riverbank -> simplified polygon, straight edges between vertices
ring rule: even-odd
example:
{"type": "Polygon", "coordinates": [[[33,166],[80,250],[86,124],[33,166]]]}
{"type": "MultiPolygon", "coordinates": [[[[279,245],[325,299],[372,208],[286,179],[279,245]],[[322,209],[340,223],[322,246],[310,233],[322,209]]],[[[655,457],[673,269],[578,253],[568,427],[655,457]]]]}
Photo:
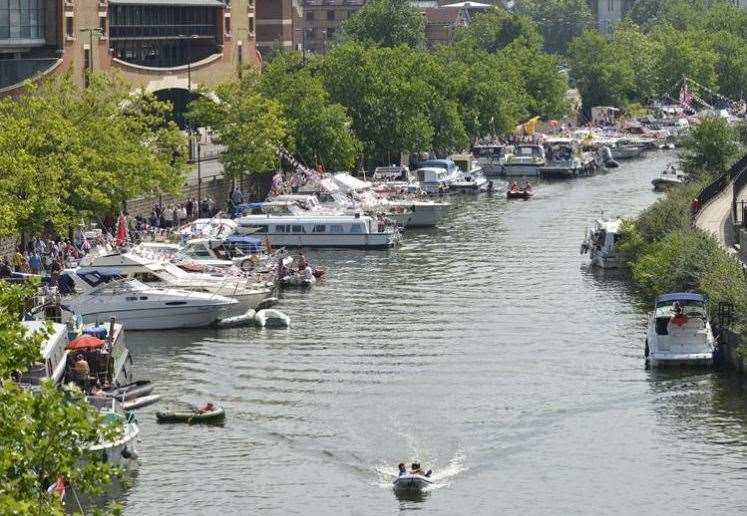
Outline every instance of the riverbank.
{"type": "Polygon", "coordinates": [[[635,218],[624,222],[619,249],[628,254],[634,288],[646,299],[652,299],[660,293],[675,291],[697,291],[705,294],[708,300],[708,308],[718,332],[721,334],[719,356],[723,365],[741,372],[744,368],[743,360],[747,355],[747,344],[742,337],[747,324],[747,278],[742,264],[738,257],[727,248],[717,234],[695,225],[693,201],[710,182],[710,176],[699,180],[672,188],[660,199],[635,218]]]}

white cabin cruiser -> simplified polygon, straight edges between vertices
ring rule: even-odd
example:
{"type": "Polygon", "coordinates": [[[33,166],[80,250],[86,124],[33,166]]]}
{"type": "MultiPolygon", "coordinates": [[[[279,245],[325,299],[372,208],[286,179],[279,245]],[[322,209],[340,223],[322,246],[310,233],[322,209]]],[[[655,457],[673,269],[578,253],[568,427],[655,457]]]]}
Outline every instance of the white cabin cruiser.
{"type": "Polygon", "coordinates": [[[622,219],[614,219],[610,220],[598,219],[595,223],[595,227],[591,232],[587,231],[584,241],[581,246],[581,254],[589,253],[592,265],[607,269],[625,267],[627,263],[628,259],[627,255],[617,250],[615,246],[619,235],[622,219]]]}
{"type": "Polygon", "coordinates": [[[109,463],[127,468],[134,467],[137,463],[138,455],[135,446],[136,440],[140,430],[135,415],[131,412],[123,413],[113,408],[108,410],[103,410],[104,422],[113,425],[121,425],[119,430],[114,438],[107,440],[100,438],[98,442],[89,446],[88,450],[95,453],[101,453],[104,461],[109,463]]]}
{"type": "Polygon", "coordinates": [[[674,186],[679,185],[684,183],[687,177],[685,173],[678,169],[672,164],[670,163],[660,174],[659,176],[652,180],[652,184],[655,191],[663,191],[674,186]]]}
{"type": "Polygon", "coordinates": [[[59,286],[60,293],[67,296],[62,301],[82,318],[85,323],[96,323],[106,321],[113,317],[122,323],[127,330],[155,330],[181,328],[195,328],[209,326],[233,310],[238,303],[235,299],[213,294],[149,287],[134,279],[126,279],[117,269],[99,268],[81,268],[74,270],[66,269],[60,277],[59,286]]]}
{"type": "Polygon", "coordinates": [[[396,244],[399,240],[399,233],[395,227],[391,227],[369,216],[361,215],[324,215],[290,216],[251,215],[238,219],[238,232],[251,234],[269,238],[273,245],[291,247],[362,248],[366,249],[387,248],[396,244]]]}
{"type": "Polygon", "coordinates": [[[406,198],[392,198],[388,199],[388,205],[394,208],[401,208],[409,211],[409,218],[405,227],[434,227],[447,213],[451,204],[447,202],[441,202],[424,199],[412,199],[406,198]]]}
{"type": "Polygon", "coordinates": [[[645,346],[646,362],[653,367],[669,365],[691,365],[708,366],[712,365],[715,348],[715,341],[707,314],[705,298],[700,294],[689,292],[677,292],[660,295],[656,298],[654,310],[650,317],[645,346]]]}
{"type": "Polygon", "coordinates": [[[473,151],[478,164],[486,177],[496,177],[504,174],[504,166],[507,155],[512,154],[514,150],[513,146],[501,144],[483,144],[474,146],[473,151]]]}
{"type": "Polygon", "coordinates": [[[139,254],[114,252],[98,255],[85,264],[94,267],[112,267],[121,272],[125,277],[136,279],[147,285],[215,294],[232,298],[238,301],[237,309],[244,311],[248,308],[255,308],[272,293],[272,284],[259,283],[240,276],[230,276],[186,271],[174,263],[149,259],[139,254]]]}
{"type": "Polygon", "coordinates": [[[544,149],[541,145],[535,144],[518,144],[515,148],[513,153],[506,156],[505,162],[503,166],[505,176],[522,176],[539,177],[541,167],[546,166],[546,159],[544,149]]]}
{"type": "Polygon", "coordinates": [[[595,164],[592,154],[582,152],[580,146],[573,139],[557,138],[547,140],[546,162],[544,166],[540,167],[540,172],[543,177],[570,178],[580,176],[592,171],[595,164]]]}

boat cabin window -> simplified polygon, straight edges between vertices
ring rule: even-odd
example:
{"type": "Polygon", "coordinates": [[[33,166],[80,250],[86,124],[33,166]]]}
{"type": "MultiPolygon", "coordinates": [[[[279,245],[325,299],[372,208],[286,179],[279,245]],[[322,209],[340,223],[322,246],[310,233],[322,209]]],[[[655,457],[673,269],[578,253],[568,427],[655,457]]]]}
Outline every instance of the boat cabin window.
{"type": "Polygon", "coordinates": [[[289,229],[290,229],[290,225],[279,224],[275,226],[275,232],[278,233],[285,233],[290,232],[289,229]]]}
{"type": "Polygon", "coordinates": [[[305,233],[305,230],[303,225],[292,225],[291,228],[291,232],[294,233],[305,233]]]}
{"type": "Polygon", "coordinates": [[[144,283],[151,283],[160,282],[160,278],[154,274],[150,272],[137,272],[132,276],[136,279],[144,283]]]}
{"type": "Polygon", "coordinates": [[[359,223],[356,223],[351,225],[350,229],[350,233],[363,233],[363,224],[359,223]]]}
{"type": "Polygon", "coordinates": [[[314,225],[313,230],[314,233],[322,233],[326,232],[326,225],[322,224],[316,224],[318,225],[314,225]]]}
{"type": "Polygon", "coordinates": [[[209,250],[205,247],[200,245],[201,246],[194,246],[188,249],[188,252],[194,256],[203,257],[211,257],[211,254],[209,250]]]}
{"type": "Polygon", "coordinates": [[[342,225],[338,224],[332,224],[331,223],[329,232],[334,233],[344,233],[344,229],[342,225]]]}

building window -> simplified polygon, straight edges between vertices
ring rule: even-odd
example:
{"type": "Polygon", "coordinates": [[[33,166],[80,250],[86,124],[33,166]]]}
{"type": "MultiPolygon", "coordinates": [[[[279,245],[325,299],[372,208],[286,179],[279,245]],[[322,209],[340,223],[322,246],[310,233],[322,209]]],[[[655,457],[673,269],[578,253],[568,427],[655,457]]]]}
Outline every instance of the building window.
{"type": "Polygon", "coordinates": [[[225,34],[230,34],[231,32],[231,18],[229,17],[225,17],[224,20],[224,28],[225,34]]]}
{"type": "Polygon", "coordinates": [[[306,14],[306,20],[309,21],[313,21],[314,19],[314,12],[312,11],[307,11],[306,14]]]}
{"type": "Polygon", "coordinates": [[[42,0],[0,0],[0,39],[33,39],[38,40],[44,38],[45,5],[46,1],[42,0]]]}
{"type": "Polygon", "coordinates": [[[99,27],[103,34],[105,35],[106,33],[106,20],[107,20],[105,16],[100,16],[99,19],[99,27]]]}
{"type": "Polygon", "coordinates": [[[608,11],[612,12],[613,10],[614,12],[614,0],[608,0],[608,11]]]}
{"type": "Polygon", "coordinates": [[[328,39],[333,39],[335,35],[336,29],[331,27],[326,29],[326,34],[328,39]]]}
{"type": "Polygon", "coordinates": [[[67,18],[66,16],[66,36],[70,38],[74,38],[74,21],[72,16],[68,16],[67,18]]]}
{"type": "Polygon", "coordinates": [[[253,34],[255,30],[255,21],[254,17],[250,17],[248,20],[248,30],[250,34],[253,34]]]}
{"type": "Polygon", "coordinates": [[[328,10],[327,13],[327,20],[332,21],[336,20],[335,19],[335,11],[333,10],[328,10]]]}

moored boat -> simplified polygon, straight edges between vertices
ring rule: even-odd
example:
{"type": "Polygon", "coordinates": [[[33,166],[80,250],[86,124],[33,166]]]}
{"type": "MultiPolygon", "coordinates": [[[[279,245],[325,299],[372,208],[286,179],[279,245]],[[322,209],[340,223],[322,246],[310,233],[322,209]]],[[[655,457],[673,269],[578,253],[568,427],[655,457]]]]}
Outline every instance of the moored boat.
{"type": "Polygon", "coordinates": [[[581,254],[589,253],[592,265],[607,269],[624,267],[628,260],[628,256],[617,249],[616,244],[619,236],[622,219],[598,219],[595,223],[594,229],[590,232],[588,229],[581,247],[581,254]]]}
{"type": "Polygon", "coordinates": [[[651,367],[670,366],[712,366],[715,348],[715,340],[707,313],[705,296],[691,292],[673,292],[657,296],[654,308],[649,320],[644,352],[646,361],[651,367]]]}
{"type": "Polygon", "coordinates": [[[415,474],[405,474],[396,478],[393,482],[394,489],[398,491],[422,491],[432,484],[432,480],[423,475],[415,474]]]}

